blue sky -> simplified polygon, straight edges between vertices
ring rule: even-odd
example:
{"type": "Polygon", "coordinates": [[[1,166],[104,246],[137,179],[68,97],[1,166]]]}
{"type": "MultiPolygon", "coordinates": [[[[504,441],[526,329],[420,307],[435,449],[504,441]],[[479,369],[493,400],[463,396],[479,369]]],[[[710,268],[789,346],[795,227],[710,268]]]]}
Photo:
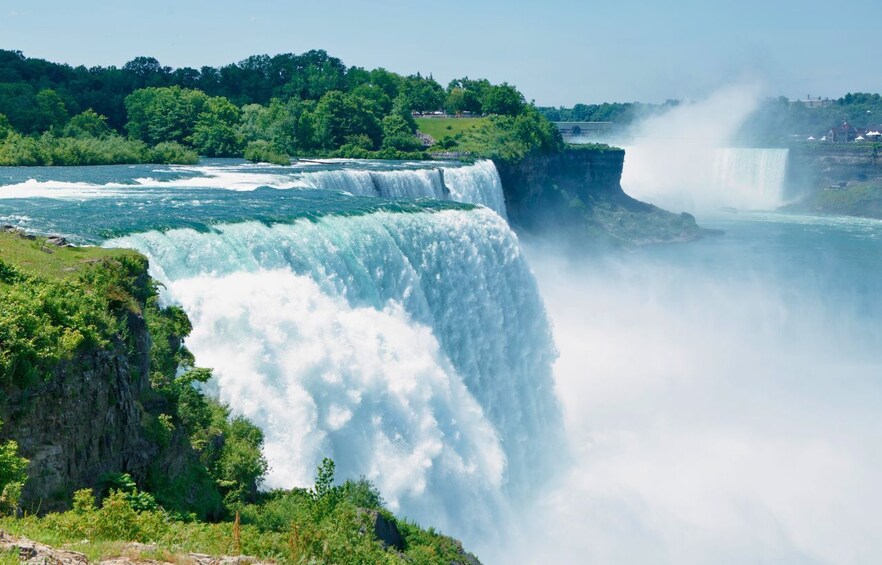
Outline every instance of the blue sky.
{"type": "Polygon", "coordinates": [[[459,76],[485,77],[495,82],[509,81],[541,105],[571,105],[577,102],[628,101],[662,101],[668,98],[699,98],[724,85],[748,81],[761,83],[765,93],[803,98],[806,94],[837,97],[849,91],[882,91],[882,0],[850,0],[838,3],[809,0],[674,1],[669,2],[544,0],[540,3],[514,0],[451,0],[444,2],[326,0],[276,1],[180,0],[72,2],[68,0],[0,0],[0,48],[21,50],[29,56],[84,65],[121,65],[137,55],[150,55],[171,66],[223,65],[256,54],[324,49],[348,64],[370,68],[381,66],[400,73],[431,73],[443,84],[459,76]]]}

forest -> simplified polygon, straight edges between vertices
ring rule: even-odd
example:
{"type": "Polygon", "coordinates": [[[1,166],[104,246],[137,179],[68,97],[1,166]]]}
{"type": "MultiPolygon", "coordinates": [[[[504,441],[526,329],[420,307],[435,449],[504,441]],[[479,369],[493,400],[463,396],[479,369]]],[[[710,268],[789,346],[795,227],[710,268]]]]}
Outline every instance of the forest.
{"type": "Polygon", "coordinates": [[[445,88],[431,76],[397,74],[382,68],[349,67],[320,49],[301,54],[259,55],[221,67],[171,68],[150,57],[138,57],[120,67],[77,67],[26,57],[22,52],[0,50],[0,165],[77,165],[147,162],[192,163],[200,157],[238,157],[287,164],[292,156],[425,158],[432,140],[418,136],[414,115],[441,113],[456,116],[490,116],[485,125],[469,139],[451,137],[436,149],[455,151],[460,144],[477,156],[496,156],[496,139],[509,146],[502,153],[519,156],[534,150],[554,150],[561,145],[555,130],[514,86],[465,77],[451,81],[445,88]]]}

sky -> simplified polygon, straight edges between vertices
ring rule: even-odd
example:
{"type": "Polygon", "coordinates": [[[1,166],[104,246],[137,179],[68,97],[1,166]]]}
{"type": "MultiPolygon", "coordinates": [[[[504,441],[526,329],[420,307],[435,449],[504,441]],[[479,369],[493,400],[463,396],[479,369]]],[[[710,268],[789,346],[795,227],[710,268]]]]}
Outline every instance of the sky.
{"type": "Polygon", "coordinates": [[[758,83],[766,95],[839,97],[847,92],[882,92],[879,54],[882,49],[882,0],[846,0],[836,3],[815,0],[633,1],[546,0],[537,3],[514,0],[452,0],[436,3],[396,0],[369,2],[356,0],[294,1],[165,0],[141,1],[0,0],[0,48],[24,51],[27,56],[84,66],[121,65],[137,56],[152,56],[171,67],[229,64],[255,54],[297,53],[322,48],[351,66],[384,67],[395,72],[431,74],[443,84],[462,75],[512,83],[539,105],[635,101],[660,102],[669,99],[697,99],[731,83],[758,83]]]}

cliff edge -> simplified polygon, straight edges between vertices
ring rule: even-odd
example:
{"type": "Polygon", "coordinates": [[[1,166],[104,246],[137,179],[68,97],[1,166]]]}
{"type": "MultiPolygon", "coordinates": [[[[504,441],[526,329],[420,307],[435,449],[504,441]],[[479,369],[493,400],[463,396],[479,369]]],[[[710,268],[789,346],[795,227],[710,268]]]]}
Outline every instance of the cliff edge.
{"type": "Polygon", "coordinates": [[[583,146],[573,145],[558,153],[530,155],[516,162],[495,160],[502,182],[510,223],[517,231],[534,236],[559,238],[582,245],[587,240],[597,244],[626,245],[687,241],[697,239],[708,233],[696,224],[694,217],[687,213],[675,214],[630,197],[622,190],[621,181],[625,150],[604,146],[583,146]]]}

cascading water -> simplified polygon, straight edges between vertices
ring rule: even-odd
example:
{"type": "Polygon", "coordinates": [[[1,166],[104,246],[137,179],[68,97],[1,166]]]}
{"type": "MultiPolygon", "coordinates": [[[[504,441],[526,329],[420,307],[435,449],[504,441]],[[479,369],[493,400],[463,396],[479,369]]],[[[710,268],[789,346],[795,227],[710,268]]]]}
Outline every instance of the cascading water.
{"type": "Polygon", "coordinates": [[[139,166],[132,168],[142,175],[128,178],[119,174],[119,167],[94,167],[96,173],[106,172],[109,178],[103,183],[83,182],[75,168],[60,167],[47,179],[32,168],[6,178],[0,177],[0,199],[45,197],[52,198],[95,198],[124,197],[135,189],[212,189],[250,191],[263,187],[279,189],[311,189],[344,192],[352,195],[391,198],[428,198],[483,205],[506,217],[505,203],[500,179],[492,161],[484,160],[468,165],[445,163],[434,164],[421,162],[393,165],[382,162],[369,162],[353,167],[351,163],[326,162],[295,167],[288,167],[242,164],[212,164],[194,167],[176,167],[156,168],[139,166]]]}
{"type": "Polygon", "coordinates": [[[783,205],[783,190],[787,158],[787,149],[737,147],[745,129],[757,109],[760,98],[760,87],[755,84],[742,84],[721,89],[705,99],[676,105],[661,113],[653,114],[631,125],[619,143],[626,149],[622,186],[629,195],[671,210],[701,213],[722,209],[771,210],[783,205]]]}
{"type": "Polygon", "coordinates": [[[326,456],[335,457],[341,477],[363,474],[375,481],[393,509],[474,541],[489,534],[509,500],[525,499],[563,454],[562,421],[554,394],[551,366],[555,353],[542,302],[513,232],[496,213],[480,209],[408,213],[379,212],[352,216],[331,216],[269,227],[255,222],[217,226],[210,234],[184,229],[136,234],[113,240],[108,245],[135,248],[149,256],[154,274],[166,285],[166,298],[184,306],[195,328],[187,343],[201,365],[214,368],[220,398],[265,429],[270,467],[268,486],[310,485],[316,465],[326,456]]]}
{"type": "Polygon", "coordinates": [[[506,222],[501,182],[493,164],[365,162],[326,162],[285,168],[213,161],[193,168],[151,166],[0,170],[0,220],[34,232],[60,234],[76,242],[136,248],[149,256],[152,274],[164,284],[163,300],[182,305],[194,324],[187,342],[199,365],[215,369],[214,391],[238,413],[248,416],[265,431],[269,487],[310,486],[322,457],[334,457],[340,478],[368,477],[396,512],[459,537],[474,551],[500,546],[495,536],[509,527],[506,513],[529,501],[565,457],[562,417],[554,392],[552,364],[556,354],[542,301],[517,239],[506,222]]]}
{"type": "Polygon", "coordinates": [[[623,189],[630,195],[672,209],[683,209],[695,212],[727,208],[747,210],[772,210],[782,205],[788,150],[773,148],[743,148],[683,147],[679,143],[639,145],[626,148],[625,165],[622,178],[623,189]]]}
{"type": "Polygon", "coordinates": [[[787,165],[788,149],[764,148],[723,148],[715,150],[713,166],[713,188],[717,193],[731,197],[736,207],[765,209],[774,208],[781,205],[787,165]]]}

